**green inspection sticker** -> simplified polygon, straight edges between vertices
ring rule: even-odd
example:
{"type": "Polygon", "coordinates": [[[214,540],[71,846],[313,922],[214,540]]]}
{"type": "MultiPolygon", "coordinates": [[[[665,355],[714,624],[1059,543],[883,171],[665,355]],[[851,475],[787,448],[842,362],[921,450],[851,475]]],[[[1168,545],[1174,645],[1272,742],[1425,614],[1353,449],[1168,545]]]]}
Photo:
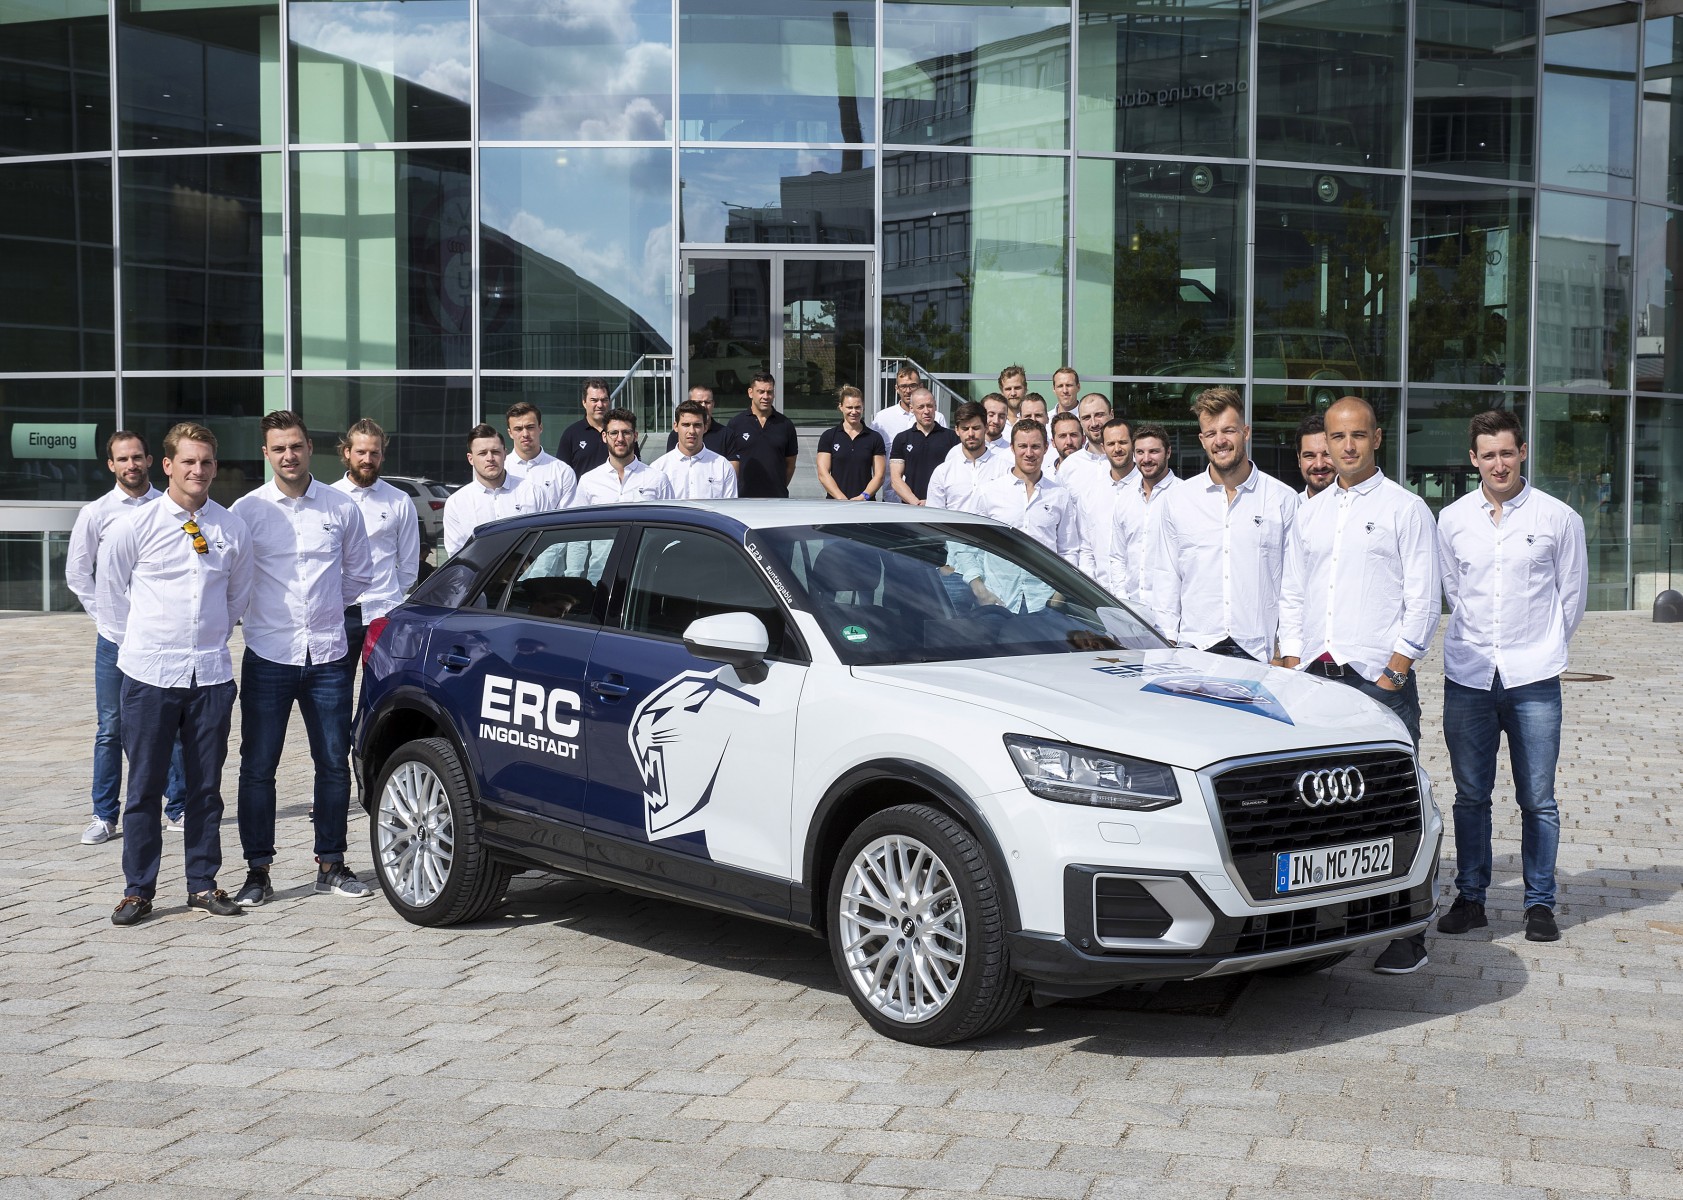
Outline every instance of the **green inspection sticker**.
{"type": "Polygon", "coordinates": [[[850,642],[862,642],[868,639],[868,632],[862,627],[855,625],[846,626],[841,632],[844,639],[850,642]]]}

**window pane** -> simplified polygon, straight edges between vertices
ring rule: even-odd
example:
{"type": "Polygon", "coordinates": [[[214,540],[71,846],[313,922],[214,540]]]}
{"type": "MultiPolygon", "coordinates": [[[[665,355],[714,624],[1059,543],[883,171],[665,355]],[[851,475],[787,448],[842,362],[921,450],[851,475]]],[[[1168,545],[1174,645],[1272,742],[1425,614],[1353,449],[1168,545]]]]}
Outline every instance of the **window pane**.
{"type": "MultiPolygon", "coordinates": [[[[0,379],[0,427],[11,431],[0,443],[0,501],[87,501],[112,488],[114,479],[106,466],[105,441],[115,429],[114,380],[0,379]]],[[[30,607],[39,607],[39,597],[30,607]]]]}
{"type": "Polygon", "coordinates": [[[295,141],[325,143],[465,140],[469,137],[470,43],[468,0],[405,0],[402,4],[368,3],[364,0],[291,0],[288,13],[292,52],[295,141]]]}
{"type": "Polygon", "coordinates": [[[890,1],[884,7],[884,142],[927,145],[1062,149],[1067,146],[1070,8],[1062,4],[1021,4],[903,3],[890,1]]]}
{"type": "Polygon", "coordinates": [[[1632,203],[1544,191],[1541,197],[1536,319],[1537,381],[1540,386],[1604,387],[1625,388],[1630,352],[1632,203]]]}
{"type": "Polygon", "coordinates": [[[1643,80],[1641,194],[1644,199],[1675,203],[1683,202],[1683,132],[1683,87],[1675,80],[1683,65],[1683,17],[1669,16],[1648,21],[1645,32],[1643,80]]]}
{"type": "Polygon", "coordinates": [[[784,622],[782,610],[765,581],[742,553],[722,539],[693,531],[661,529],[644,532],[640,542],[624,607],[624,627],[631,632],[678,638],[693,620],[729,612],[748,612],[760,619],[768,634],[768,656],[777,657],[784,652],[784,622]]]}
{"type": "Polygon", "coordinates": [[[589,625],[600,624],[606,606],[608,587],[602,581],[615,539],[614,528],[573,528],[544,532],[535,542],[508,592],[503,608],[508,613],[589,625]]]}
{"type": "Polygon", "coordinates": [[[280,156],[274,153],[129,157],[121,162],[123,262],[122,278],[124,365],[130,369],[258,369],[281,366],[283,325],[280,156]]]}
{"type": "MultiPolygon", "coordinates": [[[[1399,480],[1400,423],[1398,417],[1399,395],[1396,389],[1312,384],[1293,386],[1256,385],[1251,392],[1252,458],[1265,470],[1301,492],[1305,484],[1297,465],[1297,427],[1310,412],[1323,412],[1341,396],[1354,395],[1365,399],[1375,409],[1383,435],[1376,457],[1379,468],[1390,478],[1399,480]]],[[[1191,446],[1197,447],[1195,421],[1191,426],[1191,446]]]]}
{"type": "Polygon", "coordinates": [[[1253,373],[1256,378],[1326,381],[1336,390],[1337,381],[1349,379],[1390,379],[1399,377],[1397,273],[1402,261],[1401,179],[1326,170],[1259,169],[1257,176],[1253,373]]]}
{"type": "Polygon", "coordinates": [[[0,363],[8,371],[77,371],[113,368],[113,328],[111,174],[107,161],[0,165],[0,363]]]}
{"type": "Polygon", "coordinates": [[[453,481],[467,477],[466,436],[473,424],[472,387],[469,378],[311,378],[294,379],[295,407],[305,421],[314,442],[313,472],[318,478],[332,482],[343,473],[336,449],[338,437],[353,423],[365,417],[375,420],[388,434],[383,473],[453,481]]]}
{"type": "Polygon", "coordinates": [[[1616,4],[1546,19],[1542,182],[1576,188],[1630,194],[1634,171],[1636,46],[1638,10],[1635,4],[1616,4]]]}
{"type": "Polygon", "coordinates": [[[1416,4],[1413,163],[1419,169],[1524,181],[1533,178],[1532,148],[1535,107],[1535,44],[1538,6],[1535,0],[1421,0],[1416,4]]]}
{"type": "Polygon", "coordinates": [[[1639,609],[1651,606],[1657,591],[1678,587],[1683,580],[1678,571],[1679,555],[1683,553],[1683,399],[1637,396],[1636,401],[1632,564],[1635,580],[1633,603],[1639,609]]]}
{"type": "MultiPolygon", "coordinates": [[[[546,451],[553,453],[558,449],[561,435],[566,428],[585,416],[582,400],[587,376],[565,376],[551,377],[531,376],[508,378],[486,376],[481,379],[481,420],[489,423],[507,439],[505,412],[520,401],[538,406],[543,425],[541,443],[546,451]]],[[[467,479],[465,426],[462,439],[451,453],[460,452],[448,473],[437,478],[449,481],[467,479]]],[[[618,378],[605,379],[611,391],[619,382],[618,378]]]]}
{"type": "MultiPolygon", "coordinates": [[[[283,379],[275,378],[150,378],[124,379],[124,425],[147,438],[161,467],[162,442],[169,429],[181,421],[205,424],[218,438],[218,469],[210,497],[226,506],[266,481],[259,420],[264,412],[286,407],[283,379]]],[[[323,473],[328,480],[337,476],[328,466],[323,473]]]]}
{"type": "Polygon", "coordinates": [[[1413,193],[1409,288],[1409,378],[1415,381],[1455,384],[1523,384],[1528,380],[1528,312],[1532,192],[1416,179],[1413,193]]]}
{"type": "MultiPolygon", "coordinates": [[[[1497,408],[1512,411],[1525,428],[1528,406],[1526,393],[1413,388],[1408,391],[1408,468],[1404,482],[1427,502],[1435,516],[1448,504],[1479,486],[1479,475],[1469,458],[1469,421],[1474,415],[1497,408]]],[[[1529,477],[1536,471],[1534,460],[1523,469],[1529,477]]]]}
{"type": "MultiPolygon", "coordinates": [[[[1075,328],[1077,370],[1094,375],[1234,376],[1243,372],[1241,336],[1244,307],[1246,168],[1233,166],[1140,161],[1080,160],[1075,328]]],[[[1204,385],[1163,385],[1168,392],[1187,399],[1204,385]]]]}
{"type": "Polygon", "coordinates": [[[0,155],[41,155],[110,149],[108,22],[103,0],[60,0],[49,5],[33,0],[0,0],[0,155]]]}
{"type": "Polygon", "coordinates": [[[1250,6],[1247,0],[1205,0],[1168,10],[1155,0],[1100,0],[1082,5],[1079,29],[1079,74],[1081,94],[1077,103],[1077,146],[1083,150],[1242,157],[1247,153],[1250,6]]]}
{"type": "Polygon", "coordinates": [[[680,47],[681,135],[686,140],[754,142],[869,142],[874,140],[875,4],[857,0],[681,0],[679,28],[680,47]]]}
{"type": "Polygon", "coordinates": [[[1644,205],[1639,210],[1636,294],[1637,298],[1635,384],[1637,390],[1683,392],[1683,314],[1683,295],[1678,294],[1683,285],[1683,243],[1683,212],[1644,205]]]}
{"type": "Polygon", "coordinates": [[[1406,4],[1400,0],[1265,0],[1258,35],[1256,157],[1264,159],[1401,168],[1406,66],[1406,4]]]}
{"type": "Polygon", "coordinates": [[[1058,367],[1064,336],[1067,199],[1065,159],[911,152],[884,155],[882,297],[884,356],[911,358],[930,371],[983,374],[997,373],[1006,358],[1018,357],[1031,376],[1048,377],[1058,367]]]}
{"type": "Polygon", "coordinates": [[[681,151],[679,238],[684,243],[836,244],[871,245],[874,239],[874,156],[862,151],[709,149],[681,151]]]}
{"type": "Polygon", "coordinates": [[[295,364],[304,369],[405,369],[471,366],[472,258],[473,228],[467,151],[325,152],[298,154],[294,162],[295,364]]]}
{"type": "Polygon", "coordinates": [[[672,98],[671,0],[614,0],[556,5],[552,0],[480,0],[480,137],[489,140],[658,140],[671,136],[672,98]]]}
{"type": "Polygon", "coordinates": [[[642,355],[671,353],[672,280],[671,151],[663,149],[486,149],[481,152],[481,216],[483,364],[486,368],[595,370],[623,373],[642,355]]]}
{"type": "Polygon", "coordinates": [[[121,143],[124,148],[158,149],[174,147],[277,144],[281,141],[279,15],[276,0],[117,0],[121,143]]]}
{"type": "Polygon", "coordinates": [[[1595,610],[1628,608],[1629,587],[1625,526],[1626,437],[1628,398],[1622,395],[1538,393],[1536,439],[1529,457],[1530,482],[1567,503],[1584,518],[1589,554],[1589,607],[1595,610]]]}

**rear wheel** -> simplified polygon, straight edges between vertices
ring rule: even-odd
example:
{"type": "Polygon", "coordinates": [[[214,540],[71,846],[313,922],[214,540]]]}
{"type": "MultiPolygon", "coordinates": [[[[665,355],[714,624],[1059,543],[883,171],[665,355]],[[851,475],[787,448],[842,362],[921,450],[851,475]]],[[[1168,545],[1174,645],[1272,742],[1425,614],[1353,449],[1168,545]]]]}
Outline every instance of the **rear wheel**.
{"type": "Polygon", "coordinates": [[[479,841],[477,816],[460,759],[451,743],[441,737],[407,742],[390,757],[380,774],[370,828],[371,849],[376,875],[391,905],[407,920],[418,925],[437,926],[468,922],[482,917],[502,899],[513,871],[493,858],[479,841]]]}
{"type": "Polygon", "coordinates": [[[1022,1004],[1028,987],[1009,967],[999,884],[987,855],[967,830],[942,812],[924,805],[905,805],[872,815],[847,839],[834,865],[826,911],[832,960],[852,1002],[878,1033],[918,1045],[941,1045],[984,1035],[1011,1017],[1022,1004]]]}

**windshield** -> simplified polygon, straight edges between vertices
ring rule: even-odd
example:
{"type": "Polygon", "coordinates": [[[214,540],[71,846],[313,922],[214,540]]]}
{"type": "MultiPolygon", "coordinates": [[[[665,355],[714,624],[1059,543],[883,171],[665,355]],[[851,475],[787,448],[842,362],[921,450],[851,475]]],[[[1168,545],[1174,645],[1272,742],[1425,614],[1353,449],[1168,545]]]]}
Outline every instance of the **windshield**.
{"type": "Polygon", "coordinates": [[[1152,629],[1080,572],[1027,536],[1007,528],[987,524],[895,523],[779,527],[750,534],[750,548],[778,577],[795,582],[841,661],[853,667],[1100,650],[1160,648],[1166,644],[1152,629]]]}

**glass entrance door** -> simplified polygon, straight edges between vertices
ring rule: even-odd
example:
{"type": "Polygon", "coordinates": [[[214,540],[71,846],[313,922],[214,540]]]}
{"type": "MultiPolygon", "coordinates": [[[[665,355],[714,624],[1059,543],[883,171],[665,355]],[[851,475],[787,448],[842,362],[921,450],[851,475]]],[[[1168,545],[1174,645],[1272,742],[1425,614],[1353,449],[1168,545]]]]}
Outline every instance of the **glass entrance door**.
{"type": "Polygon", "coordinates": [[[849,383],[864,390],[871,407],[871,264],[870,255],[761,250],[737,252],[697,251],[684,255],[684,388],[700,383],[714,390],[717,419],[724,421],[747,408],[747,388],[754,374],[767,371],[776,379],[778,407],[801,427],[825,427],[835,422],[836,389],[849,383]]]}

